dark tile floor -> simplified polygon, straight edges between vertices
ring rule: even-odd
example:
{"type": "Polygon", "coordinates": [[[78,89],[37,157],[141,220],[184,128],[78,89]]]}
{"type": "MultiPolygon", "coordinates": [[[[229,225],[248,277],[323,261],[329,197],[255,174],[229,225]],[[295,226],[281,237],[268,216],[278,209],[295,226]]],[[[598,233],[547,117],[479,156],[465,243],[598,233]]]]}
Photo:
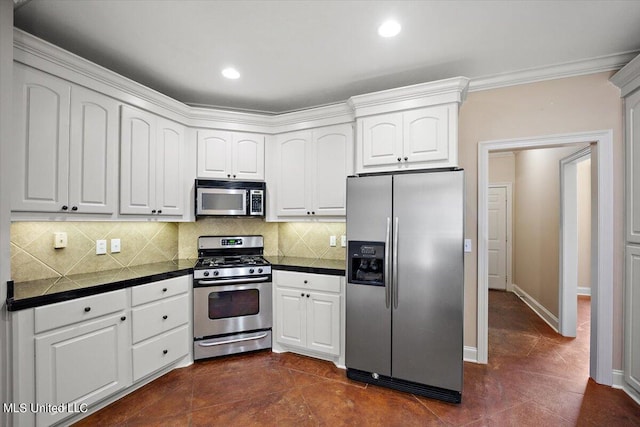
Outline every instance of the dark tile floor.
{"type": "Polygon", "coordinates": [[[589,341],[589,298],[579,300],[579,329],[577,339],[567,339],[556,334],[513,294],[491,291],[489,299],[489,365],[465,363],[463,403],[455,405],[351,381],[331,363],[296,355],[261,352],[198,362],[189,367],[173,371],[76,424],[80,426],[295,426],[345,425],[382,426],[570,426],[640,426],[640,407],[622,391],[599,385],[588,379],[589,341]]]}

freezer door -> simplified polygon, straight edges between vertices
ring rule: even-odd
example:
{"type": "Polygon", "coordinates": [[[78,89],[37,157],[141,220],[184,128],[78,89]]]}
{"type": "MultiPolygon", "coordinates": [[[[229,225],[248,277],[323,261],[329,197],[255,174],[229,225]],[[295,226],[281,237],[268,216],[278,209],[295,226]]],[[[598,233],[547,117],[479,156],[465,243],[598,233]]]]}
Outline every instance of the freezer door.
{"type": "Polygon", "coordinates": [[[394,177],[394,226],[397,217],[397,269],[393,305],[393,350],[392,377],[457,391],[462,391],[463,351],[463,288],[464,282],[463,257],[464,176],[462,171],[452,171],[399,175],[394,177]]]}
{"type": "MultiPolygon", "coordinates": [[[[347,282],[346,291],[346,367],[389,376],[391,372],[391,312],[389,283],[385,282],[385,286],[372,286],[347,282]]],[[[373,177],[347,178],[347,238],[349,242],[357,241],[384,242],[390,238],[387,232],[387,224],[391,223],[392,193],[392,176],[377,176],[373,177]]]]}

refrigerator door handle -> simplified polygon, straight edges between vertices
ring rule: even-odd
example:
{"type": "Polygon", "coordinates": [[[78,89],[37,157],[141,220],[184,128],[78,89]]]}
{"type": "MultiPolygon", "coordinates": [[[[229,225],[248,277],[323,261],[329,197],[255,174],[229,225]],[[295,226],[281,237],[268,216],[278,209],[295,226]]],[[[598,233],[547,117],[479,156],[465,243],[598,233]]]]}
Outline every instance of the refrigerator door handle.
{"type": "Polygon", "coordinates": [[[391,218],[387,217],[386,229],[385,242],[385,255],[384,253],[385,261],[385,275],[384,279],[385,287],[385,300],[386,308],[390,308],[391,292],[391,258],[390,254],[391,250],[390,246],[391,242],[391,218]]]}
{"type": "Polygon", "coordinates": [[[395,217],[394,231],[393,236],[393,264],[392,268],[393,272],[393,304],[394,308],[398,309],[398,245],[398,240],[399,218],[395,217]]]}

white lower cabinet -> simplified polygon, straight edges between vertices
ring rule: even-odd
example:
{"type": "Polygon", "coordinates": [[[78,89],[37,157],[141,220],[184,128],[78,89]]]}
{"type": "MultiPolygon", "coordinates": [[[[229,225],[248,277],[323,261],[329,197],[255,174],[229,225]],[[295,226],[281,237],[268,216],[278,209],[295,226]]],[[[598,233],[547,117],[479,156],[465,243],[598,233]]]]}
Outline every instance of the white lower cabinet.
{"type": "Polygon", "coordinates": [[[90,410],[97,403],[127,392],[128,387],[153,380],[152,374],[187,360],[192,343],[189,322],[191,315],[191,276],[182,276],[147,284],[34,308],[12,312],[13,358],[13,402],[27,405],[27,411],[13,410],[13,426],[48,426],[66,421],[86,408],[90,410]]]}
{"type": "Polygon", "coordinates": [[[289,349],[307,354],[305,350],[309,351],[311,355],[327,356],[333,358],[341,355],[341,337],[343,333],[341,311],[343,281],[342,277],[316,274],[285,271],[274,271],[275,302],[275,330],[274,334],[276,342],[283,349],[289,349]]]}

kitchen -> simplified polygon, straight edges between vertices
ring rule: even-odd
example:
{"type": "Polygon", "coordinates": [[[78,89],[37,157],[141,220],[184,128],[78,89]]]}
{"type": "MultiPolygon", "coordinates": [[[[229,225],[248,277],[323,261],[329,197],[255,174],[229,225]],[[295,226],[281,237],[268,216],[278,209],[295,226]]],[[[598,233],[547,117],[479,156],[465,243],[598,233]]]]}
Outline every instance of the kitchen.
{"type": "MultiPolygon", "coordinates": [[[[327,231],[323,231],[317,232],[313,227],[307,234],[318,236],[316,241],[303,244],[291,237],[300,236],[300,231],[303,235],[305,232],[295,228],[296,223],[282,222],[271,223],[267,221],[260,226],[255,228],[262,228],[270,230],[243,230],[241,234],[260,234],[265,235],[265,254],[272,255],[304,256],[308,257],[314,254],[322,256],[326,252],[339,253],[339,255],[330,255],[328,258],[344,259],[344,252],[340,253],[343,249],[339,249],[341,246],[341,236],[346,234],[346,229],[339,227],[344,226],[344,223],[336,222],[323,223],[317,222],[323,227],[328,227],[327,231]],[[336,236],[336,247],[332,246],[329,242],[331,236],[336,236]],[[292,230],[296,232],[296,235],[292,236],[286,233],[292,230]],[[277,236],[277,238],[269,238],[266,236],[277,236]],[[275,251],[281,251],[281,254],[275,251]]],[[[331,119],[322,119],[318,126],[338,126],[350,123],[353,119],[349,108],[338,105],[339,106],[327,107],[314,110],[309,110],[300,114],[298,123],[294,123],[293,113],[284,116],[272,118],[255,117],[251,115],[246,117],[247,121],[243,126],[238,126],[239,117],[243,116],[238,113],[220,113],[223,117],[216,116],[213,120],[218,123],[233,119],[233,124],[229,126],[229,132],[236,132],[242,129],[242,132],[259,133],[266,131],[270,133],[277,133],[281,130],[285,134],[296,131],[296,138],[292,138],[288,140],[281,140],[282,146],[286,146],[288,142],[294,141],[314,141],[324,136],[313,132],[304,132],[298,133],[301,127],[300,123],[308,122],[315,118],[322,117],[324,113],[332,117],[331,119]],[[279,127],[279,131],[273,132],[274,126],[279,127]]],[[[201,225],[200,221],[193,223],[189,221],[189,214],[183,214],[183,216],[175,215],[171,218],[174,222],[174,230],[163,230],[160,234],[167,234],[174,237],[169,237],[169,245],[168,252],[174,252],[169,259],[180,258],[196,258],[195,243],[198,236],[204,234],[193,230],[201,225]],[[175,252],[176,240],[179,249],[175,252]],[[191,237],[183,237],[191,233],[191,237]],[[188,221],[182,222],[183,219],[188,221]]],[[[315,210],[307,207],[304,200],[301,204],[299,196],[305,193],[295,186],[299,185],[301,180],[294,181],[289,177],[279,177],[283,180],[271,187],[269,179],[267,175],[267,193],[272,188],[279,192],[277,196],[283,197],[280,192],[281,186],[277,184],[283,183],[287,185],[291,184],[291,191],[287,191],[286,197],[282,202],[291,202],[278,211],[272,211],[278,206],[277,203],[267,203],[267,209],[273,209],[270,213],[274,217],[287,216],[300,219],[307,215],[307,212],[320,212],[319,210],[315,210]]],[[[464,166],[467,172],[467,191],[474,187],[475,178],[471,178],[475,172],[474,168],[475,156],[474,151],[475,149],[473,141],[478,141],[478,134],[485,136],[480,140],[500,138],[501,134],[492,134],[486,130],[479,133],[477,128],[461,126],[460,131],[460,136],[458,144],[460,148],[459,156],[459,163],[464,166]],[[468,145],[465,141],[469,141],[468,145]]],[[[192,163],[191,167],[183,169],[185,175],[192,175],[182,177],[186,181],[192,181],[198,175],[195,154],[198,150],[196,140],[204,141],[207,136],[203,135],[200,139],[200,133],[195,129],[201,129],[205,128],[201,110],[196,110],[198,118],[194,119],[193,128],[187,129],[187,136],[184,141],[189,141],[190,148],[186,149],[191,152],[185,155],[185,159],[192,163]]],[[[579,92],[583,90],[593,94],[594,99],[606,99],[610,101],[613,106],[612,111],[618,109],[619,118],[621,115],[619,103],[619,94],[615,94],[612,89],[608,92],[604,89],[597,89],[604,91],[599,93],[593,92],[595,87],[600,88],[602,81],[606,81],[607,77],[600,75],[591,79],[585,77],[581,79],[578,77],[566,84],[571,85],[575,85],[575,90],[579,92]]],[[[131,248],[131,244],[127,242],[125,236],[130,233],[135,234],[124,227],[123,229],[114,231],[110,230],[106,230],[95,233],[87,232],[92,238],[87,240],[101,240],[105,237],[122,240],[122,249],[121,254],[127,257],[134,255],[128,252],[131,248]],[[97,233],[98,237],[94,238],[97,233]]],[[[611,128],[618,129],[620,126],[616,118],[617,116],[603,118],[598,116],[591,117],[589,114],[596,114],[592,112],[585,112],[584,118],[589,124],[588,129],[594,128],[592,123],[600,124],[597,128],[611,128]]],[[[473,94],[472,92],[460,111],[461,116],[460,120],[462,124],[466,113],[471,115],[474,107],[477,103],[482,101],[483,93],[473,94]]],[[[557,121],[550,121],[548,127],[538,127],[531,130],[531,134],[544,134],[558,132],[565,132],[574,128],[562,126],[557,121]]],[[[465,269],[465,282],[471,287],[466,290],[465,294],[473,294],[474,272],[474,264],[470,255],[465,255],[466,266],[465,269]]],[[[470,334],[465,336],[465,345],[469,347],[474,347],[475,338],[472,332],[466,332],[475,330],[475,324],[468,319],[465,319],[465,334],[470,334]]],[[[182,197],[185,201],[183,204],[184,209],[191,210],[193,205],[192,200],[193,194],[189,191],[184,191],[182,197]]],[[[536,89],[543,94],[550,94],[555,93],[557,87],[550,83],[548,87],[542,82],[536,89]]],[[[470,221],[468,216],[467,221],[467,237],[475,242],[474,225],[474,221],[470,221]]],[[[223,222],[221,229],[231,230],[231,233],[221,232],[221,234],[237,234],[238,230],[234,228],[232,219],[227,222],[223,222]]],[[[525,89],[516,87],[513,92],[506,94],[517,98],[518,96],[525,97],[530,95],[525,89]]],[[[115,260],[119,256],[116,251],[115,255],[95,255],[92,257],[96,259],[115,260]]],[[[166,249],[163,247],[157,247],[155,243],[151,244],[148,241],[143,248],[154,249],[154,252],[162,252],[166,249]]],[[[246,225],[246,222],[251,220],[236,220],[241,222],[235,222],[235,224],[242,224],[242,227],[250,228],[254,225],[246,225]]],[[[326,215],[329,220],[337,221],[340,215],[335,215],[335,210],[333,214],[326,215]]],[[[76,272],[86,272],[87,266],[83,266],[81,262],[77,267],[76,272]]],[[[562,110],[555,110],[548,113],[556,116],[563,117],[562,110]]],[[[267,150],[265,154],[267,158],[264,164],[269,165],[269,156],[276,154],[267,150]]],[[[141,250],[140,262],[147,256],[152,259],[155,258],[141,250]]],[[[84,220],[88,220],[89,218],[78,212],[78,218],[84,220]]],[[[468,201],[467,208],[472,211],[476,208],[468,201]]],[[[468,310],[473,311],[468,305],[473,304],[473,300],[466,300],[468,310]]],[[[290,173],[294,178],[298,172],[293,167],[290,173]]],[[[179,116],[172,115],[173,113],[167,112],[166,114],[176,120],[179,116]]],[[[165,103],[168,102],[164,97],[160,97],[159,102],[165,103]]],[[[140,225],[138,232],[143,232],[146,226],[140,225]]],[[[330,180],[322,178],[317,180],[323,183],[330,180]]],[[[304,229],[309,223],[303,223],[300,228],[304,229]]],[[[143,243],[133,241],[134,247],[143,243]]],[[[576,124],[575,128],[581,129],[582,124],[576,124]]],[[[157,234],[150,230],[151,238],[157,234]]],[[[468,120],[475,120],[474,116],[469,116],[468,120]]],[[[621,134],[620,131],[616,131],[619,139],[621,134]]],[[[508,132],[504,131],[504,136],[509,136],[508,132]]],[[[270,195],[267,200],[271,200],[274,195],[270,195]]],[[[130,228],[136,228],[135,222],[130,228]]],[[[75,233],[85,234],[85,232],[79,231],[75,233]]],[[[163,208],[163,215],[168,212],[163,208]]],[[[129,213],[125,215],[137,215],[134,213],[129,213]]],[[[135,204],[130,204],[133,210],[135,204]]],[[[48,230],[52,232],[61,230],[48,230]]],[[[500,116],[495,119],[500,121],[500,116]]],[[[32,221],[39,218],[33,217],[32,221]]],[[[583,107],[577,106],[575,107],[583,109],[583,107]]],[[[520,124],[526,126],[526,122],[520,124]]],[[[168,258],[166,254],[161,256],[168,258]]],[[[62,250],[72,249],[71,247],[62,250]]],[[[335,149],[330,153],[335,153],[335,149]]],[[[66,225],[66,221],[61,223],[66,225]]],[[[326,194],[332,194],[330,191],[326,194]]],[[[72,212],[67,215],[73,215],[72,212]]],[[[136,257],[139,253],[134,254],[136,257]]],[[[565,88],[570,86],[562,86],[565,88]]],[[[515,123],[519,123],[516,119],[515,123]]],[[[68,205],[72,208],[72,204],[68,205]]],[[[120,193],[122,196],[122,189],[120,193]]]]}

